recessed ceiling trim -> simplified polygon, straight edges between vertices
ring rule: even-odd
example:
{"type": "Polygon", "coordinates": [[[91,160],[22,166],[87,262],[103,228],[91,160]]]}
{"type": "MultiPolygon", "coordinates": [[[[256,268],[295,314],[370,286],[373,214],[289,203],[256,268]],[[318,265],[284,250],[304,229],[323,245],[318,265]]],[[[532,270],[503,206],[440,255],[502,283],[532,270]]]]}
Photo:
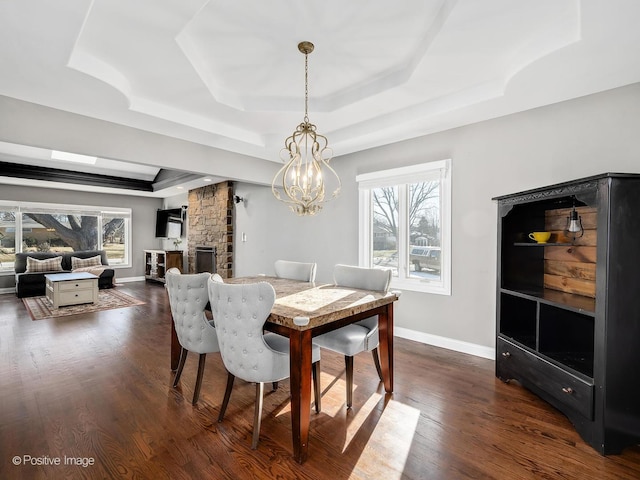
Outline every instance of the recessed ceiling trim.
{"type": "Polygon", "coordinates": [[[124,74],[108,63],[76,46],[72,52],[68,62],[67,67],[95,78],[112,87],[123,95],[127,100],[130,105],[133,97],[133,90],[130,83],[124,74]]]}

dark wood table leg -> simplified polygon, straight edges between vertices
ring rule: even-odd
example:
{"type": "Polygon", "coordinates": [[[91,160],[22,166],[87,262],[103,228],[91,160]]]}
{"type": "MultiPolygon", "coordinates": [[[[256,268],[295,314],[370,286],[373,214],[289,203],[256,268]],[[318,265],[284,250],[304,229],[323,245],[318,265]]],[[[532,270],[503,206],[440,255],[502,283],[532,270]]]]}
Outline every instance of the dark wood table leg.
{"type": "Polygon", "coordinates": [[[292,330],[289,335],[290,343],[290,379],[291,401],[292,432],[293,452],[295,460],[299,463],[303,463],[307,459],[310,416],[311,388],[311,375],[312,351],[311,330],[302,331],[292,330]]]}
{"type": "Polygon", "coordinates": [[[389,393],[393,392],[393,353],[394,349],[393,342],[393,330],[394,326],[393,317],[393,303],[389,303],[378,316],[379,336],[379,348],[381,368],[383,376],[385,391],[389,393]]]}
{"type": "Polygon", "coordinates": [[[171,349],[170,366],[172,371],[176,371],[178,366],[179,362],[181,347],[178,340],[174,322],[170,313],[169,317],[171,321],[171,349]]]}

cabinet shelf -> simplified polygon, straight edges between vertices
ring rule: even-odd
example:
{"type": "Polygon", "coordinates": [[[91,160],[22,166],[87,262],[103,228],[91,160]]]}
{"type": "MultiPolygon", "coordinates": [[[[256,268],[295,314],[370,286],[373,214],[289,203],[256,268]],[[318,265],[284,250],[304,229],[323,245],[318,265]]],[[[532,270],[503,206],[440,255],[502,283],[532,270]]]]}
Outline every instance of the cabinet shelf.
{"type": "Polygon", "coordinates": [[[595,316],[595,299],[581,295],[569,294],[555,290],[542,288],[539,290],[523,290],[502,288],[499,292],[511,295],[529,299],[567,310],[591,316],[595,316]]]}
{"type": "Polygon", "coordinates": [[[588,381],[592,381],[593,377],[593,364],[594,356],[592,351],[590,352],[560,351],[558,352],[545,352],[544,355],[549,358],[555,361],[559,364],[570,369],[575,374],[588,381]]]}
{"type": "Polygon", "coordinates": [[[514,242],[514,246],[521,247],[536,247],[559,246],[575,246],[575,244],[566,242],[548,242],[544,243],[530,242],[514,242]]]}

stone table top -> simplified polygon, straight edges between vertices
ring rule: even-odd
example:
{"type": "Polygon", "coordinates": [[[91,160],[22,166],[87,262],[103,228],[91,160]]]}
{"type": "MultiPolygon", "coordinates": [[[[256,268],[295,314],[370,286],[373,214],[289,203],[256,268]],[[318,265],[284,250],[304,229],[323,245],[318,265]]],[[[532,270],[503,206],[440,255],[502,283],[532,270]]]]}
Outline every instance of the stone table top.
{"type": "Polygon", "coordinates": [[[311,282],[304,282],[274,277],[259,276],[224,279],[225,283],[236,284],[246,284],[260,282],[266,282],[272,285],[276,293],[276,300],[268,321],[279,325],[298,330],[303,330],[316,327],[394,302],[398,299],[396,293],[365,290],[337,286],[333,284],[319,284],[311,282]],[[296,325],[293,320],[297,317],[309,317],[309,325],[296,325]]]}

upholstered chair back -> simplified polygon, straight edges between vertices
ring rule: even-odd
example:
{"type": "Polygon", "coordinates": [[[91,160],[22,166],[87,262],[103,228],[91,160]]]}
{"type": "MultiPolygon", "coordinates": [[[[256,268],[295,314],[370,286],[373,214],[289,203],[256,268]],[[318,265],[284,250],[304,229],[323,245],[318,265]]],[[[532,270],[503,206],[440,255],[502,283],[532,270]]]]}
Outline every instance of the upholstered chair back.
{"type": "Polygon", "coordinates": [[[311,282],[315,281],[317,263],[309,263],[281,260],[277,260],[274,265],[275,269],[275,273],[277,277],[282,278],[311,282]]]}
{"type": "MultiPolygon", "coordinates": [[[[392,272],[390,269],[379,269],[337,264],[334,268],[334,281],[336,285],[345,287],[387,292],[390,284],[392,272]]],[[[343,353],[347,355],[353,355],[360,351],[370,351],[377,347],[379,342],[378,335],[378,315],[366,318],[354,324],[365,327],[369,330],[363,340],[363,344],[359,345],[354,342],[348,342],[344,347],[343,353]]],[[[342,332],[348,331],[348,328],[342,332]]],[[[327,338],[331,337],[330,333],[327,338]]]]}
{"type": "MultiPolygon", "coordinates": [[[[313,339],[314,343],[325,348],[345,355],[347,407],[351,409],[353,398],[353,356],[364,351],[370,351],[379,377],[382,381],[382,374],[377,349],[379,343],[378,326],[378,316],[376,315],[318,336],[313,339]]],[[[338,264],[334,268],[334,281],[337,286],[385,292],[389,289],[391,278],[392,270],[385,270],[338,264]]]]}
{"type": "Polygon", "coordinates": [[[219,351],[218,340],[216,332],[205,315],[205,308],[209,299],[208,295],[207,282],[210,277],[210,273],[188,274],[180,274],[178,270],[170,269],[165,276],[167,290],[176,331],[180,345],[186,350],[201,354],[219,351]]]}
{"type": "Polygon", "coordinates": [[[213,273],[212,275],[211,273],[211,280],[218,283],[224,283],[224,281],[222,277],[217,273],[213,273]]]}
{"type": "Polygon", "coordinates": [[[334,268],[334,281],[336,285],[353,288],[378,291],[387,292],[391,279],[392,271],[389,269],[380,269],[360,267],[347,265],[337,264],[334,268]]]}
{"type": "Polygon", "coordinates": [[[208,285],[210,302],[219,342],[221,355],[225,366],[229,373],[250,382],[276,382],[289,377],[289,355],[272,349],[265,341],[263,335],[263,328],[275,301],[275,291],[269,283],[263,282],[251,284],[225,284],[209,280],[208,285]]]}

